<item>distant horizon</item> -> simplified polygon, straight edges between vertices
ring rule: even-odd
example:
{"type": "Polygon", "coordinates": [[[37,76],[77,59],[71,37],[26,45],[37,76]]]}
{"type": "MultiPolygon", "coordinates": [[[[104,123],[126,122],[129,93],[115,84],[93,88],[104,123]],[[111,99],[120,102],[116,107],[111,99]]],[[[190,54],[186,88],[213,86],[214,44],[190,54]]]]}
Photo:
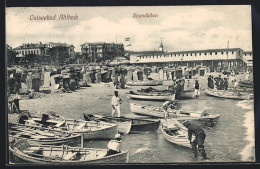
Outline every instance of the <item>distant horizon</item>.
{"type": "Polygon", "coordinates": [[[59,43],[66,43],[75,47],[75,52],[81,52],[80,45],[87,42],[116,43],[120,43],[124,44],[125,50],[136,51],[149,51],[158,50],[162,39],[165,51],[178,51],[231,48],[240,48],[246,51],[252,51],[251,5],[206,5],[204,6],[152,6],[98,7],[14,7],[6,8],[6,44],[14,48],[26,43],[46,43],[50,42],[59,43]]]}

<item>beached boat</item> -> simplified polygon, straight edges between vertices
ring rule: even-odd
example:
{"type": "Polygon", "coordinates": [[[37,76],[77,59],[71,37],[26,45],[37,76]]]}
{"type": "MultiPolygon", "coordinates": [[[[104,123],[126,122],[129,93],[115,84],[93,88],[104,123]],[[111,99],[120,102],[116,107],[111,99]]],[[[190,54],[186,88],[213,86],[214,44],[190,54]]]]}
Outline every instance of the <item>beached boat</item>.
{"type": "Polygon", "coordinates": [[[160,93],[156,94],[152,94],[146,93],[148,94],[142,93],[137,93],[130,91],[127,95],[127,97],[131,99],[146,100],[151,100],[164,101],[168,100],[170,101],[174,101],[175,99],[175,94],[169,94],[171,93],[167,94],[163,93],[163,94],[160,93]]]}
{"type": "Polygon", "coordinates": [[[129,155],[129,151],[122,151],[122,152],[110,155],[107,155],[107,149],[85,148],[80,147],[60,146],[53,146],[41,145],[39,146],[28,143],[26,139],[15,141],[17,140],[12,141],[9,147],[10,152],[17,157],[27,162],[39,164],[76,164],[103,163],[128,163],[129,155]]]}
{"type": "Polygon", "coordinates": [[[182,91],[179,96],[178,99],[190,99],[194,98],[194,91],[192,90],[185,90],[187,91],[182,91]]]}
{"type": "MultiPolygon", "coordinates": [[[[137,90],[136,94],[137,93],[143,95],[156,95],[154,96],[161,95],[168,95],[172,93],[168,90],[161,90],[150,87],[149,88],[137,90]]],[[[183,99],[194,98],[194,91],[192,90],[185,90],[187,91],[182,91],[177,99],[183,99]]]]}
{"type": "Polygon", "coordinates": [[[131,132],[147,131],[155,131],[159,128],[160,122],[160,120],[156,120],[142,119],[132,119],[132,125],[130,133],[131,132]]]}
{"type": "Polygon", "coordinates": [[[189,143],[188,137],[188,133],[187,128],[180,123],[176,120],[170,119],[162,119],[161,122],[161,127],[160,127],[164,137],[170,142],[184,147],[191,148],[190,141],[189,143]]]}
{"type": "Polygon", "coordinates": [[[253,81],[248,81],[250,80],[246,81],[242,81],[237,84],[241,87],[252,88],[253,88],[253,81]]]}
{"type": "Polygon", "coordinates": [[[163,82],[162,81],[150,80],[148,81],[132,81],[126,82],[126,85],[131,86],[154,86],[163,85],[163,82]]]}
{"type": "Polygon", "coordinates": [[[230,99],[243,100],[249,100],[253,98],[253,94],[251,94],[240,92],[233,91],[217,90],[215,91],[211,89],[205,89],[204,91],[206,95],[217,97],[230,99]]]}
{"type": "Polygon", "coordinates": [[[10,140],[13,138],[24,138],[28,139],[28,142],[35,145],[54,145],[69,144],[80,143],[81,139],[81,135],[79,134],[73,133],[66,131],[54,129],[39,127],[41,126],[28,126],[21,124],[17,124],[9,123],[8,135],[10,140]]]}
{"type": "Polygon", "coordinates": [[[84,116],[85,120],[90,119],[93,117],[95,117],[91,119],[93,120],[102,121],[110,122],[108,121],[115,121],[123,127],[124,124],[123,124],[120,122],[131,121],[131,123],[130,132],[147,131],[156,131],[159,127],[160,121],[158,120],[140,119],[129,118],[123,117],[115,117],[109,116],[91,115],[85,115],[84,113],[84,116]]]}
{"type": "Polygon", "coordinates": [[[84,139],[88,140],[103,139],[112,139],[117,132],[117,124],[113,124],[104,122],[88,121],[69,119],[65,119],[63,118],[50,116],[46,114],[42,114],[42,117],[31,117],[26,120],[23,121],[25,121],[25,125],[37,125],[47,127],[53,127],[67,131],[74,133],[81,134],[83,134],[84,139]]]}
{"type": "Polygon", "coordinates": [[[84,119],[87,121],[96,121],[100,122],[101,121],[114,124],[117,124],[118,128],[118,133],[123,134],[128,134],[130,132],[132,124],[132,120],[124,118],[108,116],[104,116],[98,115],[87,114],[83,113],[84,119]]]}
{"type": "MultiPolygon", "coordinates": [[[[191,111],[177,110],[173,109],[168,111],[169,115],[169,118],[175,118],[179,120],[197,120],[212,126],[216,123],[217,123],[221,115],[219,114],[211,114],[206,111],[207,110],[197,111],[191,111]]],[[[162,107],[158,107],[147,105],[138,104],[134,103],[130,103],[131,110],[132,112],[137,114],[155,117],[162,118],[164,117],[164,112],[162,107]]]]}

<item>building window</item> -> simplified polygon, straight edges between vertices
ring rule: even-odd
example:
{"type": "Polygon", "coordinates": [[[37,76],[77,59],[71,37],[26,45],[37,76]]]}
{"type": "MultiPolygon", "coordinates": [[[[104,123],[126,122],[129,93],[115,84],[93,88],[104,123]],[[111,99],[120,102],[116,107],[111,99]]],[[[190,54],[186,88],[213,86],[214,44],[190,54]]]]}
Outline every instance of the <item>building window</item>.
{"type": "Polygon", "coordinates": [[[228,54],[228,52],[225,53],[228,54]]]}
{"type": "Polygon", "coordinates": [[[196,52],[195,55],[196,56],[197,56],[196,52]]]}
{"type": "Polygon", "coordinates": [[[223,55],[223,52],[220,53],[223,55]]]}
{"type": "Polygon", "coordinates": [[[184,54],[181,55],[184,56],[184,54]]]}
{"type": "Polygon", "coordinates": [[[201,55],[201,53],[198,54],[201,55]]]}
{"type": "Polygon", "coordinates": [[[24,55],[24,51],[22,51],[23,56],[24,55]]]}
{"type": "Polygon", "coordinates": [[[215,52],[215,55],[217,55],[217,52],[215,52]]]}
{"type": "Polygon", "coordinates": [[[192,52],[191,55],[192,57],[192,52]]]}
{"type": "Polygon", "coordinates": [[[39,54],[37,49],[36,53],[39,54]]]}
{"type": "Polygon", "coordinates": [[[232,53],[233,54],[234,54],[233,50],[232,53]]]}
{"type": "Polygon", "coordinates": [[[212,52],[210,52],[210,55],[212,55],[212,52]]]}
{"type": "Polygon", "coordinates": [[[205,54],[206,56],[206,53],[205,54]]]}

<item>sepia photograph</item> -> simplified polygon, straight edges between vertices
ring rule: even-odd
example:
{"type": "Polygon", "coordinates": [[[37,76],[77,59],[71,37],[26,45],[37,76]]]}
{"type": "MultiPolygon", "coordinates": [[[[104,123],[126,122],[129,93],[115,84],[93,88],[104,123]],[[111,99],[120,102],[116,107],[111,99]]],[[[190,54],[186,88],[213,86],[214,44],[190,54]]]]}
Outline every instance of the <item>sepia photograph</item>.
{"type": "Polygon", "coordinates": [[[8,124],[8,143],[9,165],[54,165],[61,164],[71,165],[105,164],[152,164],[209,163],[237,162],[242,163],[255,162],[254,84],[253,79],[252,22],[251,5],[189,5],[184,6],[120,6],[42,7],[6,7],[6,92],[8,124]]]}

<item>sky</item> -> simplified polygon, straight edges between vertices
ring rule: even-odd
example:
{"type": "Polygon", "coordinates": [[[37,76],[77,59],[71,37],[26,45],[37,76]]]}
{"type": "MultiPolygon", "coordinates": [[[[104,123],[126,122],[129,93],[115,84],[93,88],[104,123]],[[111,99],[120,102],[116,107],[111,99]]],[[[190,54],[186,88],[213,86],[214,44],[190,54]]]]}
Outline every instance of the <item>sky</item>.
{"type": "Polygon", "coordinates": [[[191,50],[196,50],[226,48],[240,48],[246,51],[252,51],[252,39],[251,6],[247,5],[237,5],[215,6],[150,6],[142,7],[138,6],[126,7],[14,7],[6,9],[6,43],[12,47],[17,47],[25,43],[36,43],[59,42],[75,45],[75,51],[80,52],[81,48],[80,45],[87,42],[92,42],[123,43],[126,50],[141,51],[154,50],[158,50],[162,39],[164,48],[167,52],[191,50]],[[36,16],[56,16],[56,20],[30,20],[31,15],[36,16]],[[78,20],[60,20],[58,19],[61,14],[68,14],[72,16],[78,15],[78,20]],[[147,18],[133,18],[134,14],[146,14],[146,13],[158,15],[157,17],[147,18]],[[125,40],[128,36],[131,42],[131,46],[127,46],[130,42],[125,40]]]}

